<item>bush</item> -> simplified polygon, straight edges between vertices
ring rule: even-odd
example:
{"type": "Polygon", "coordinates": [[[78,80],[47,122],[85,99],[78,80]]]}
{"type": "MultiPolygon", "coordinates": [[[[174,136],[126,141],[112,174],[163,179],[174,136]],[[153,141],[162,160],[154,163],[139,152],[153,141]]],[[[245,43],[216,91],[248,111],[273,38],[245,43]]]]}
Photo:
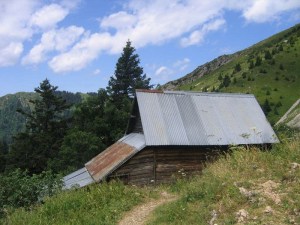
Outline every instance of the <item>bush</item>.
{"type": "Polygon", "coordinates": [[[23,207],[27,208],[34,204],[34,203],[41,202],[45,197],[50,196],[57,192],[61,189],[61,178],[49,171],[44,172],[40,173],[42,174],[29,176],[28,172],[18,169],[14,171],[7,174],[2,174],[0,177],[0,217],[2,216],[6,208],[14,208],[23,207]]]}

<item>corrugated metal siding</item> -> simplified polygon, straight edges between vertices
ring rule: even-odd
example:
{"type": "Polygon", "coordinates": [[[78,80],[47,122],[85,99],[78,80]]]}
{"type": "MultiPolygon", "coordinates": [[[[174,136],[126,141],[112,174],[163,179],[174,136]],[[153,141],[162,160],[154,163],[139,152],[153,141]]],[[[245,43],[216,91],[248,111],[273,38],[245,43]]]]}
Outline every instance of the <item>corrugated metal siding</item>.
{"type": "Polygon", "coordinates": [[[243,144],[255,144],[272,143],[279,142],[272,128],[266,118],[258,103],[253,95],[237,94],[204,93],[190,92],[180,92],[150,93],[138,91],[136,96],[140,113],[147,146],[168,145],[220,145],[243,144]]]}
{"type": "Polygon", "coordinates": [[[78,170],[68,175],[63,178],[64,186],[63,188],[65,189],[69,189],[73,187],[81,187],[85,186],[94,182],[93,178],[92,178],[88,172],[85,167],[83,168],[78,170]]]}
{"type": "Polygon", "coordinates": [[[127,135],[101,153],[84,165],[92,177],[95,181],[99,181],[106,177],[107,175],[111,173],[139,151],[145,147],[145,142],[144,135],[140,134],[132,133],[127,135]]]}

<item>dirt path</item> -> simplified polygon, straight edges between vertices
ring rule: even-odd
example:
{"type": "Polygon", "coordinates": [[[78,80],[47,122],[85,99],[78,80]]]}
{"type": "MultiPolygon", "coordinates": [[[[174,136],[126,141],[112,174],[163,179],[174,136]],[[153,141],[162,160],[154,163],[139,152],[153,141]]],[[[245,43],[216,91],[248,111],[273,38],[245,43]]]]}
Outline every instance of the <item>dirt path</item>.
{"type": "Polygon", "coordinates": [[[136,207],[131,211],[126,214],[125,214],[124,218],[120,221],[118,225],[143,225],[147,220],[149,215],[153,212],[155,208],[163,204],[176,200],[178,197],[174,195],[172,195],[166,192],[162,192],[160,198],[156,200],[153,200],[142,205],[140,205],[136,207]]]}

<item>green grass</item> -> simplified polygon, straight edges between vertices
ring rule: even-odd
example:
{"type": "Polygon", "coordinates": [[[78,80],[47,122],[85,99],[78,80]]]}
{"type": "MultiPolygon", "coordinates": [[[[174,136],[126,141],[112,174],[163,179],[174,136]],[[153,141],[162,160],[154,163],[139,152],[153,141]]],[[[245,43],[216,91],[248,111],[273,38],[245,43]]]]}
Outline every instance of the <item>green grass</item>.
{"type": "Polygon", "coordinates": [[[45,224],[49,225],[68,224],[72,225],[81,224],[98,224],[108,225],[115,224],[123,215],[123,213],[131,209],[132,207],[145,201],[149,198],[156,196],[155,191],[143,187],[143,189],[124,185],[119,182],[112,182],[108,184],[106,183],[99,185],[93,185],[85,188],[69,191],[65,191],[55,196],[45,200],[44,204],[33,207],[30,211],[23,209],[19,209],[9,212],[5,220],[1,221],[5,224],[18,225],[32,225],[45,224]]]}
{"type": "Polygon", "coordinates": [[[178,224],[209,224],[214,210],[217,214],[217,218],[212,224],[237,224],[237,219],[236,214],[239,210],[243,209],[247,211],[249,215],[245,220],[245,224],[285,224],[300,223],[300,168],[292,169],[292,163],[296,162],[300,164],[300,136],[292,139],[286,140],[281,144],[275,145],[271,151],[261,151],[255,148],[246,149],[242,148],[236,148],[232,153],[222,157],[216,162],[210,165],[204,170],[202,175],[194,177],[188,181],[181,180],[175,185],[170,188],[182,196],[178,201],[157,208],[153,217],[148,223],[149,225],[170,224],[174,225],[178,224]],[[271,183],[278,185],[270,190],[270,196],[263,186],[271,183]],[[252,196],[248,197],[241,193],[240,188],[244,188],[252,193],[252,196]],[[271,206],[273,212],[272,214],[264,212],[267,206],[271,206]],[[276,204],[272,196],[273,195],[280,198],[280,203],[276,204]]]}
{"type": "MultiPolygon", "coordinates": [[[[186,83],[176,88],[181,90],[204,91],[206,88],[208,92],[213,91],[241,93],[250,93],[255,95],[261,105],[267,98],[271,105],[272,110],[267,116],[271,123],[275,123],[291,106],[300,96],[300,24],[295,27],[280,33],[249,48],[240,52],[238,56],[233,57],[232,61],[205,75],[197,79],[190,83],[186,83]],[[230,78],[231,82],[228,87],[219,88],[222,81],[218,79],[220,75],[224,78],[227,74],[230,78]],[[262,61],[261,65],[249,69],[251,59],[255,63],[257,55],[261,57],[262,61]],[[265,59],[265,50],[270,52],[275,63],[273,65],[270,59],[265,59]],[[241,65],[241,71],[234,72],[235,65],[241,65]],[[280,106],[276,106],[280,102],[280,106]]],[[[196,71],[191,73],[197,73],[196,71]]]]}

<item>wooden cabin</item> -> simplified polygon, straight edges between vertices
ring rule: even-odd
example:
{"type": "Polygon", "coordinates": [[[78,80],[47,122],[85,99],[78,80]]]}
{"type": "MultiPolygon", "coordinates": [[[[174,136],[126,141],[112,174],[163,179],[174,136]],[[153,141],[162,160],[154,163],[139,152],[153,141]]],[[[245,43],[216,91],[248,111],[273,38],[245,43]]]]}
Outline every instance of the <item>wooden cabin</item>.
{"type": "Polygon", "coordinates": [[[84,186],[90,183],[119,178],[126,184],[147,185],[170,182],[177,177],[186,176],[202,170],[205,163],[219,154],[219,150],[225,150],[231,145],[260,145],[276,143],[278,139],[255,98],[253,95],[243,94],[209,93],[174,91],[159,91],[137,90],[131,115],[125,136],[85,164],[85,167],[65,177],[65,187],[68,188],[74,185],[84,186]]]}

